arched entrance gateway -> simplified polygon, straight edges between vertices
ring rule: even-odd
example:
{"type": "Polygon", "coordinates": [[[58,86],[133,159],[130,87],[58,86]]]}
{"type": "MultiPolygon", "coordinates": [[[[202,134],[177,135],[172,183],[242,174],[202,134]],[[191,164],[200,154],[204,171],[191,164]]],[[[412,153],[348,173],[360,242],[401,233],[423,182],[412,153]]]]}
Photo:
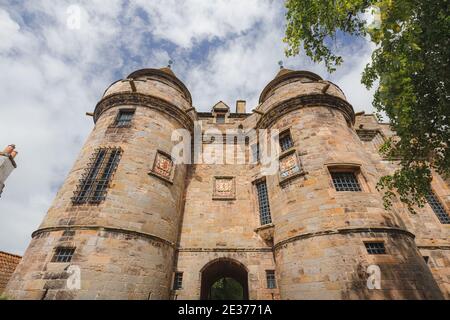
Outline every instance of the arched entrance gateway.
{"type": "Polygon", "coordinates": [[[243,264],[235,260],[227,258],[220,258],[210,262],[203,267],[201,271],[201,291],[200,300],[249,300],[248,287],[248,270],[243,264]]]}

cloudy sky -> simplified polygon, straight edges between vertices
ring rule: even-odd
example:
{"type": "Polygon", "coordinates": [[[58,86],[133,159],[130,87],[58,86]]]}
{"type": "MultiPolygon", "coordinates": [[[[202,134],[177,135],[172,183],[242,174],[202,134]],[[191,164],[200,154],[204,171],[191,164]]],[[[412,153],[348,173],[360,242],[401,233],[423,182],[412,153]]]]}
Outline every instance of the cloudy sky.
{"type": "Polygon", "coordinates": [[[368,92],[360,83],[361,72],[370,58],[372,47],[366,39],[343,39],[335,41],[334,48],[344,56],[345,63],[336,73],[329,75],[322,65],[315,65],[303,55],[288,59],[284,58],[284,10],[282,1],[245,0],[227,1],[198,0],[186,1],[167,0],[163,1],[141,0],[130,1],[114,0],[65,1],[59,0],[0,0],[0,148],[14,142],[20,152],[17,158],[18,167],[7,180],[5,191],[0,199],[0,250],[22,254],[30,240],[30,234],[37,228],[57,191],[68,172],[93,125],[92,118],[85,116],[85,112],[92,111],[104,90],[110,83],[140,68],[165,66],[170,58],[174,61],[173,70],[192,93],[194,106],[200,111],[207,111],[221,99],[233,108],[237,99],[247,100],[248,109],[255,107],[260,92],[278,71],[278,61],[283,60],[286,68],[311,70],[336,83],[343,89],[356,111],[371,112],[372,92],[368,92]],[[79,12],[80,20],[75,19],[79,12]]]}

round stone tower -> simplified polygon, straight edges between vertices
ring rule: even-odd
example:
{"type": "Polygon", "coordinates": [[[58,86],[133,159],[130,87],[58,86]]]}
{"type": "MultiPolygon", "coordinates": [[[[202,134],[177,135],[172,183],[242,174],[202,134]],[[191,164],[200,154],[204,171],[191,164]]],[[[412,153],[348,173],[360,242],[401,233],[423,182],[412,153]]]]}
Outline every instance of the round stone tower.
{"type": "Polygon", "coordinates": [[[41,225],[33,234],[31,243],[7,288],[7,295],[18,299],[168,299],[172,277],[175,249],[179,231],[183,205],[183,194],[185,186],[186,165],[175,164],[170,156],[172,148],[171,134],[176,129],[193,130],[193,119],[188,115],[192,106],[191,95],[184,85],[169,68],[139,70],[112,84],[105,92],[93,114],[95,126],[41,225]]]}
{"type": "Polygon", "coordinates": [[[274,228],[274,254],[281,299],[419,299],[442,298],[441,293],[414,242],[414,235],[407,231],[397,212],[384,210],[381,194],[376,189],[376,184],[380,177],[370,155],[365,149],[353,127],[355,117],[354,110],[339,87],[310,72],[281,69],[275,79],[270,82],[262,92],[257,110],[261,115],[256,126],[260,129],[279,129],[281,149],[279,174],[266,177],[269,192],[270,206],[274,228]]]}

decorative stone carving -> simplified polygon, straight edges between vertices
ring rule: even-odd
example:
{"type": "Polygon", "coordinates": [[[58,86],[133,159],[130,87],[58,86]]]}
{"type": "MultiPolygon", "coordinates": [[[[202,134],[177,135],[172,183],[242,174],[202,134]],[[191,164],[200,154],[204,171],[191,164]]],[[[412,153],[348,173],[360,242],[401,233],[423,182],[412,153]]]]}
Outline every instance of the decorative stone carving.
{"type": "Polygon", "coordinates": [[[174,166],[172,158],[167,154],[163,152],[158,150],[156,154],[155,160],[154,162],[152,171],[150,173],[167,181],[171,183],[173,182],[174,170],[174,166]]]}
{"type": "Polygon", "coordinates": [[[234,200],[236,195],[235,190],[235,178],[233,177],[214,177],[213,195],[213,199],[222,200],[234,200]]]}
{"type": "Polygon", "coordinates": [[[302,172],[301,171],[301,170],[299,162],[297,156],[295,152],[291,152],[286,155],[282,156],[282,158],[280,158],[279,166],[280,170],[279,172],[281,181],[292,177],[302,172]]]}

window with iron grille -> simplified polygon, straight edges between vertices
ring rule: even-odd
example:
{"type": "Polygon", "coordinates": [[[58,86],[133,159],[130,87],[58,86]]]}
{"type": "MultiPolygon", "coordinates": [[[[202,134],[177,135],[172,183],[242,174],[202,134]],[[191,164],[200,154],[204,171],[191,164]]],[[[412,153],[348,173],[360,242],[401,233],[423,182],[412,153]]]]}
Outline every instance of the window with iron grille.
{"type": "Polygon", "coordinates": [[[75,250],[75,248],[71,248],[59,247],[60,248],[56,248],[54,255],[52,259],[52,262],[62,263],[66,263],[71,261],[75,250]]]}
{"type": "Polygon", "coordinates": [[[386,254],[386,250],[385,247],[384,242],[364,242],[365,246],[368,253],[369,254],[375,255],[378,254],[386,254]]]}
{"type": "Polygon", "coordinates": [[[256,187],[257,191],[259,208],[260,219],[261,225],[264,225],[269,224],[272,222],[269,203],[268,193],[266,183],[265,181],[261,181],[257,183],[256,182],[256,187]]]}
{"type": "Polygon", "coordinates": [[[115,126],[118,127],[126,127],[130,126],[131,122],[132,119],[135,111],[133,110],[119,110],[118,117],[117,115],[115,126]]]}
{"type": "Polygon", "coordinates": [[[442,224],[450,224],[450,217],[448,213],[446,211],[442,204],[434,193],[433,191],[430,191],[428,195],[426,197],[428,203],[442,224]]]}
{"type": "Polygon", "coordinates": [[[362,191],[362,190],[359,183],[357,178],[354,172],[331,172],[331,174],[334,186],[337,192],[338,191],[362,191]]]}
{"type": "Polygon", "coordinates": [[[106,198],[107,189],[112,176],[116,169],[120,159],[122,151],[120,148],[99,148],[92,157],[90,162],[86,169],[74,194],[72,201],[75,204],[94,203],[98,203],[102,201],[106,198]]]}
{"type": "Polygon", "coordinates": [[[273,270],[266,270],[266,274],[267,286],[268,289],[274,289],[276,288],[276,284],[275,271],[273,270]]]}
{"type": "Polygon", "coordinates": [[[183,272],[176,272],[174,278],[173,288],[174,290],[178,290],[182,289],[183,272]]]}
{"type": "Polygon", "coordinates": [[[279,141],[281,149],[282,152],[287,150],[293,147],[293,142],[289,130],[288,132],[282,133],[279,138],[279,141]]]}

